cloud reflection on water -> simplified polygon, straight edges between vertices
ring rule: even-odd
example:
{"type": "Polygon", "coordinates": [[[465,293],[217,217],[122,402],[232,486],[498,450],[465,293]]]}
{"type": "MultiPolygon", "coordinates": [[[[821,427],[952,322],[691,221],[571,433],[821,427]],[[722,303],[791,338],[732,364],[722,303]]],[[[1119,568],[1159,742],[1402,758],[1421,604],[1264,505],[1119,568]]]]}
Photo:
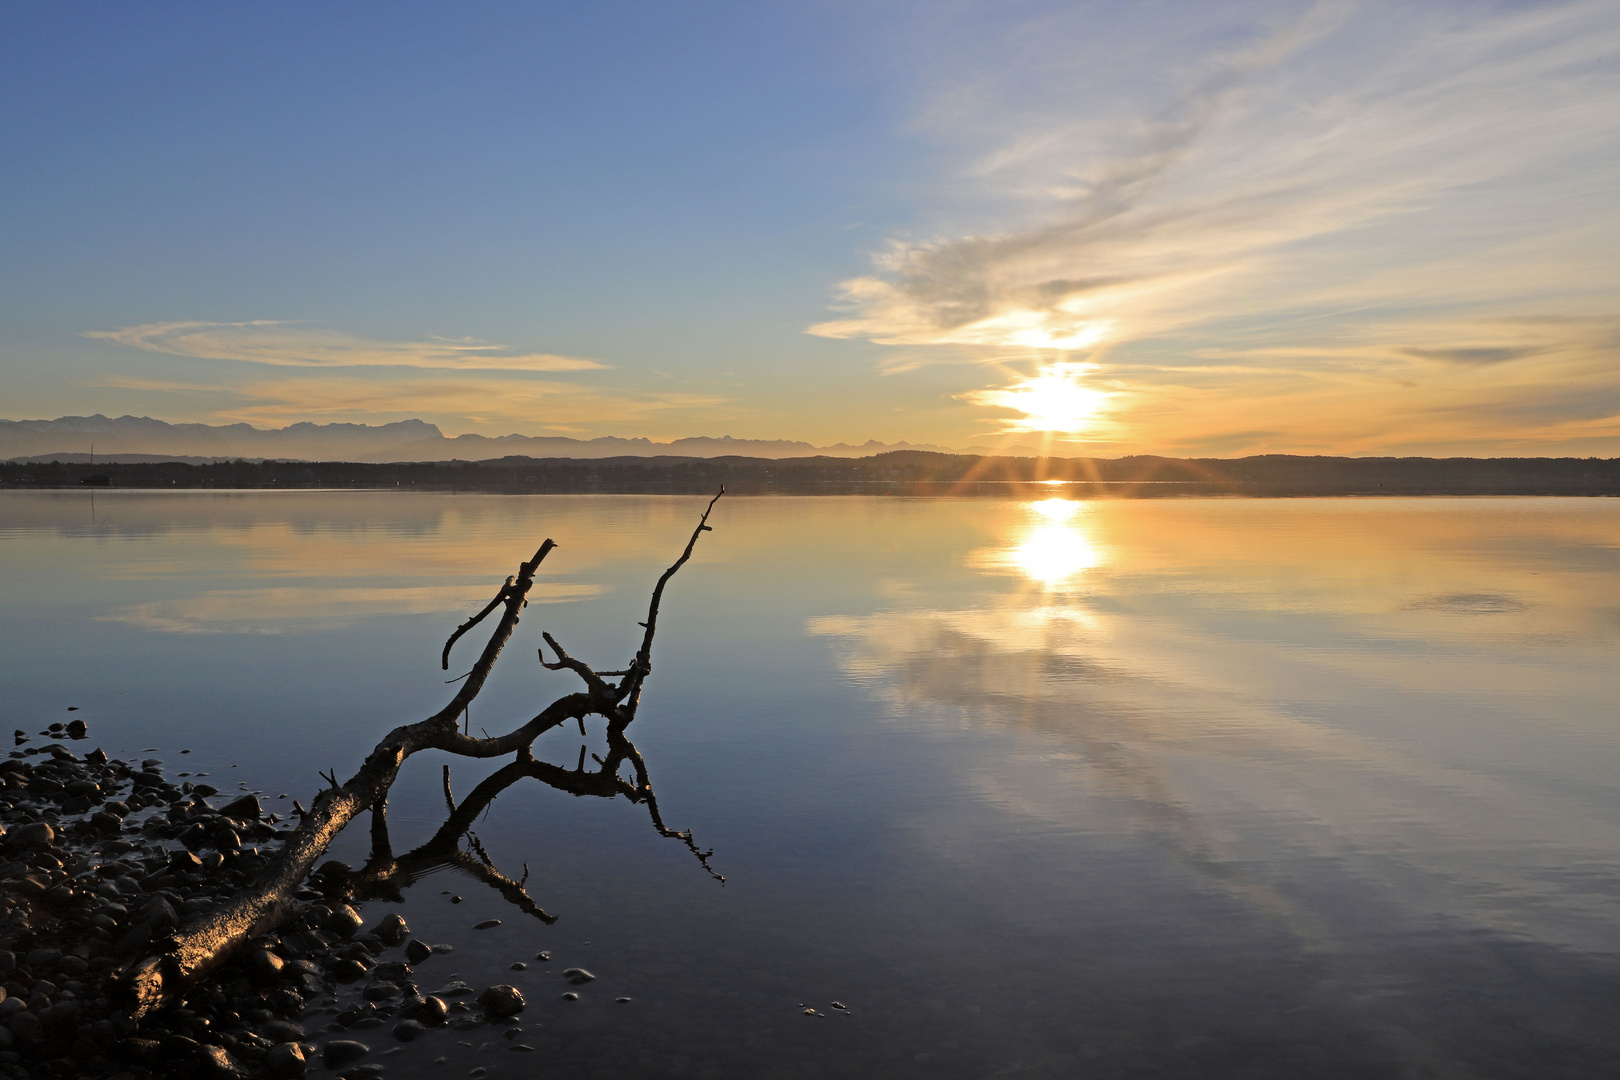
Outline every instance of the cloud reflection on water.
{"type": "MultiPolygon", "coordinates": [[[[1618,749],[1600,721],[1612,699],[1612,638],[1588,632],[1614,598],[1614,583],[1586,582],[1600,551],[1553,573],[1517,515],[1455,522],[1447,529],[1484,528],[1481,554],[1437,546],[1432,517],[1386,513],[1353,529],[1323,529],[1324,543],[1278,533],[1293,509],[1278,512],[1265,528],[1213,528],[1207,511],[1048,502],[1006,508],[999,543],[975,550],[966,565],[993,578],[1016,572],[1027,583],[980,593],[968,604],[941,605],[925,590],[904,597],[905,609],[811,619],[810,632],[833,640],[839,669],[884,702],[896,722],[1024,728],[1023,751],[978,765],[972,787],[983,803],[1051,830],[1145,836],[1212,888],[1290,926],[1304,946],[1332,949],[1358,904],[1412,930],[1437,917],[1568,946],[1616,951],[1620,938],[1606,895],[1620,884],[1620,823],[1606,776],[1618,749]],[[1447,591],[1437,599],[1400,599],[1466,575],[1495,585],[1493,592],[1447,591]],[[1572,884],[1571,866],[1608,867],[1601,886],[1572,884]],[[1155,516],[1179,528],[1144,530],[1155,516]],[[1457,614],[1489,615],[1459,626],[1457,614]]],[[[1605,542],[1602,535],[1545,521],[1544,549],[1605,542]]]]}
{"type": "MultiPolygon", "coordinates": [[[[103,621],[119,622],[139,629],[177,633],[232,633],[273,634],[339,629],[379,616],[459,611],[483,603],[488,587],[308,587],[288,586],[256,589],[211,591],[201,595],[131,605],[99,617],[103,621]]],[[[530,593],[530,603],[558,603],[595,597],[603,591],[600,586],[577,583],[538,583],[530,593]]]]}

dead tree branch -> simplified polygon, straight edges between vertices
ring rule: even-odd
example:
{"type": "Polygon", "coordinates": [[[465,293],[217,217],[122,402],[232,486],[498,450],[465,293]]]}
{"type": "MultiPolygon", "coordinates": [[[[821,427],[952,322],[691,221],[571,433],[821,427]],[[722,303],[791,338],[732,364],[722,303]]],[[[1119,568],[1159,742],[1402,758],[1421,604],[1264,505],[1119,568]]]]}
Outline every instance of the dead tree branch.
{"type": "MultiPolygon", "coordinates": [[[[607,718],[610,737],[632,722],[650,664],[651,649],[661,597],[669,580],[690,558],[722,489],[706,507],[680,558],[659,578],[652,597],[641,645],[625,674],[615,684],[566,654],[548,634],[545,640],[559,656],[555,665],[541,661],[549,669],[569,668],[581,677],[586,689],[558,698],[532,719],[505,734],[480,739],[460,730],[457,724],[483,686],[517,624],[538,567],[556,545],[549,538],[480,612],[454,630],[441,655],[441,667],[447,670],[450,648],[467,632],[498,609],[501,613],[478,659],[452,699],[430,718],[395,728],[380,741],[355,774],[340,785],[332,775],[301,818],[301,822],[257,881],[214,909],[185,922],[151,954],[130,963],[121,974],[119,989],[132,1016],[139,1018],[214,973],[251,940],[284,922],[294,909],[294,895],[336,835],[364,810],[372,811],[374,862],[380,867],[408,863],[388,856],[386,797],[407,757],[429,749],[474,758],[520,755],[508,768],[541,768],[528,751],[536,737],[568,721],[596,714],[607,718]]],[[[533,905],[536,916],[549,919],[515,882],[461,851],[458,840],[472,823],[464,809],[486,806],[494,793],[478,802],[483,785],[456,807],[445,779],[445,797],[453,808],[450,820],[428,848],[453,827],[456,841],[432,851],[501,889],[514,903],[533,905]]]]}

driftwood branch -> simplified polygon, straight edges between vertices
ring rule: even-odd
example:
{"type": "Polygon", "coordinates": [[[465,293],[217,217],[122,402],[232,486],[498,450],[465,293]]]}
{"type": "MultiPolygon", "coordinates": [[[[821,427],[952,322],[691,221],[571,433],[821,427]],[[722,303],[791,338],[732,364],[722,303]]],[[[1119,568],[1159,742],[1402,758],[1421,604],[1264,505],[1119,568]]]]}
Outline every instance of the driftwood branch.
{"type": "Polygon", "coordinates": [[[184,923],[152,953],[128,964],[117,985],[132,1016],[137,1018],[171,1000],[215,972],[256,937],[284,923],[295,908],[295,894],[336,835],[363,811],[371,811],[373,856],[355,885],[363,893],[397,888],[430,865],[455,865],[491,885],[539,919],[552,918],[529,899],[523,886],[458,846],[476,816],[500,790],[489,782],[511,770],[581,794],[623,794],[648,804],[660,833],[684,839],[707,868],[707,853],[698,853],[689,836],[666,829],[658,817],[640,758],[621,735],[633,718],[647,673],[660,601],[668,581],[689,559],[722,490],[706,507],[680,558],[661,575],[654,590],[641,646],[617,683],[568,656],[548,634],[545,639],[559,657],[555,664],[540,660],[548,668],[574,670],[586,684],[584,690],[560,697],[527,722],[502,735],[475,738],[458,727],[514,630],[540,564],[556,545],[549,538],[480,612],[458,627],[445,644],[440,665],[447,671],[451,647],[468,631],[498,610],[500,614],[480,655],[453,698],[432,717],[389,731],[348,781],[338,784],[334,772],[258,880],[219,906],[184,923]],[[390,853],[385,800],[406,758],[427,749],[486,759],[515,753],[518,759],[486,780],[458,805],[451,796],[447,768],[443,784],[451,818],[425,846],[396,860],[390,853]],[[607,718],[613,775],[573,773],[534,759],[530,749],[536,737],[572,719],[581,723],[590,714],[607,718]],[[618,765],[627,758],[636,763],[637,785],[630,785],[617,776],[618,765]]]}

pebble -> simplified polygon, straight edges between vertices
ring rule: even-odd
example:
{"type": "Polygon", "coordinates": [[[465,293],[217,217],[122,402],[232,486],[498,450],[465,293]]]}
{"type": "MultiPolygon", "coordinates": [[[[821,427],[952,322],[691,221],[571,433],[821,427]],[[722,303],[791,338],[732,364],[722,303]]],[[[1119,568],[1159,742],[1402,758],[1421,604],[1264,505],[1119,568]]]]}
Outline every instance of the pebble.
{"type": "Polygon", "coordinates": [[[327,1042],[323,1050],[323,1061],[327,1068],[334,1069],[358,1061],[370,1053],[370,1047],[363,1043],[351,1040],[332,1040],[327,1042]]]}
{"type": "Polygon", "coordinates": [[[393,1035],[402,1042],[410,1042],[427,1032],[426,1025],[417,1020],[407,1019],[394,1026],[393,1035]]]}
{"type": "Polygon", "coordinates": [[[272,1076],[284,1080],[290,1080],[304,1076],[307,1069],[307,1061],[302,1047],[296,1042],[288,1041],[272,1046],[266,1056],[266,1064],[272,1076]]]}
{"type": "MultiPolygon", "coordinates": [[[[162,760],[118,761],[98,750],[82,755],[51,742],[0,761],[0,941],[26,944],[15,951],[0,948],[0,1076],[217,1077],[293,1080],[318,1072],[341,1080],[383,1072],[360,1033],[387,1030],[391,1053],[453,1021],[471,1031],[524,1010],[524,996],[514,986],[491,986],[479,995],[456,975],[442,993],[466,998],[451,1005],[437,994],[424,997],[412,981],[412,966],[453,948],[412,938],[404,917],[390,912],[368,930],[356,908],[319,890],[332,887],[318,876],[298,892],[291,922],[257,940],[218,977],[131,1032],[105,992],[104,981],[129,959],[142,957],[178,925],[210,908],[256,877],[285,831],[263,813],[257,792],[223,794],[196,772],[183,779],[165,772],[162,760]]],[[[482,930],[502,924],[497,918],[478,924],[482,930]]]]}
{"type": "Polygon", "coordinates": [[[489,987],[480,994],[477,1001],[489,1017],[496,1018],[515,1015],[523,1010],[526,1003],[521,992],[512,986],[502,984],[489,987]]]}
{"type": "Polygon", "coordinates": [[[406,940],[409,934],[409,927],[405,919],[401,915],[394,913],[383,919],[374,932],[383,943],[390,946],[397,946],[406,940]]]}
{"type": "Polygon", "coordinates": [[[503,923],[500,919],[490,919],[479,922],[473,926],[473,930],[485,930],[494,928],[499,926],[503,923]]]}
{"type": "Polygon", "coordinates": [[[563,1001],[577,1001],[579,998],[579,994],[575,992],[566,992],[560,996],[563,1001]]]}
{"type": "Polygon", "coordinates": [[[582,968],[575,967],[566,969],[562,974],[564,978],[568,979],[573,985],[580,985],[594,980],[595,976],[587,970],[582,968]]]}

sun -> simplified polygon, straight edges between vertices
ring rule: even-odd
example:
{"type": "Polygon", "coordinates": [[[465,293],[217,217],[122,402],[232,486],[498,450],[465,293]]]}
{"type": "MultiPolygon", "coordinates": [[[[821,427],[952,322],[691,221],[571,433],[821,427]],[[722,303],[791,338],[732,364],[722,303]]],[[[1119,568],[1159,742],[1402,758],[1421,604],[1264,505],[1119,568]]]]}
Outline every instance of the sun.
{"type": "Polygon", "coordinates": [[[1095,369],[1091,365],[1059,363],[1043,368],[1033,377],[1021,380],[1003,389],[982,391],[968,396],[973,403],[1011,410],[1022,414],[1022,418],[1011,420],[1008,431],[1077,433],[1089,428],[1109,398],[1106,392],[1083,385],[1082,377],[1095,369]]]}

